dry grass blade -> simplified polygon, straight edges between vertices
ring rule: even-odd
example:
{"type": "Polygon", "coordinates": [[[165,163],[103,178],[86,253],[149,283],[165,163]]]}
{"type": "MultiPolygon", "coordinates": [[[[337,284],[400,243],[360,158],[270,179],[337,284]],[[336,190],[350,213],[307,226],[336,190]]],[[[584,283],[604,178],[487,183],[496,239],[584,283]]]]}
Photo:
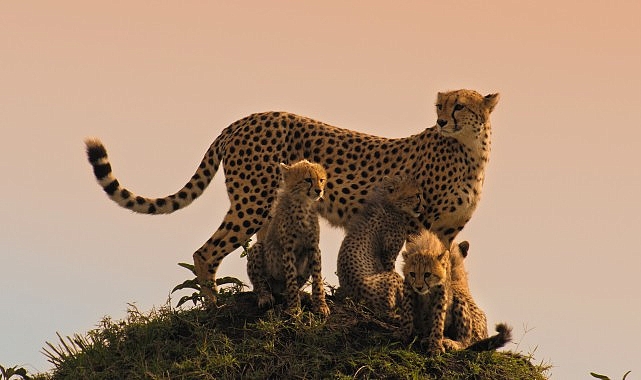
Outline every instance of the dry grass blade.
{"type": "Polygon", "coordinates": [[[56,366],[74,356],[77,355],[92,344],[90,336],[84,337],[78,334],[74,334],[73,338],[68,336],[66,338],[67,342],[58,332],[56,332],[59,342],[57,346],[49,342],[45,342],[48,347],[43,348],[43,353],[49,362],[56,366]]]}

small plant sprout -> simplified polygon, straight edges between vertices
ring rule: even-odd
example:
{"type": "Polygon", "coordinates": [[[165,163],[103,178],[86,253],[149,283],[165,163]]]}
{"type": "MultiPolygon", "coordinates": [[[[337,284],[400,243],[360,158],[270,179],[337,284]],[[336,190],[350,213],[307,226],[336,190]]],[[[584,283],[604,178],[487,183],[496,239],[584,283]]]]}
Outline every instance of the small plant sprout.
{"type": "MultiPolygon", "coordinates": [[[[178,265],[191,271],[194,276],[192,279],[188,279],[173,288],[171,292],[172,294],[178,290],[189,289],[195,290],[192,294],[181,297],[176,306],[179,307],[190,300],[195,306],[199,304],[204,305],[206,298],[202,291],[202,288],[195,275],[195,268],[193,264],[183,263],[178,263],[178,265]]],[[[235,277],[228,277],[230,276],[216,279],[216,284],[218,288],[219,297],[226,298],[242,291],[247,285],[235,277]]]]}
{"type": "MultiPolygon", "coordinates": [[[[612,380],[608,376],[595,373],[596,372],[590,372],[590,375],[595,378],[597,378],[603,380],[612,380]]],[[[623,375],[622,380],[626,380],[626,378],[631,371],[628,371],[623,375]]]]}

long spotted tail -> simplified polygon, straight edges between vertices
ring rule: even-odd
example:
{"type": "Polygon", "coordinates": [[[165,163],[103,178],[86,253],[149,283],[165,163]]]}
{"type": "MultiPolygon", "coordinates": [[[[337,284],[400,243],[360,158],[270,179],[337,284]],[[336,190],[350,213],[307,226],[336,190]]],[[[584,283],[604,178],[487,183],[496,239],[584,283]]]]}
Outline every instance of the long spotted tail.
{"type": "Polygon", "coordinates": [[[153,214],[167,214],[188,206],[192,201],[200,196],[212,180],[221,162],[219,146],[219,139],[216,139],[205,154],[197,170],[190,180],[177,192],[162,198],[148,198],[137,195],[122,186],[113,174],[106,150],[101,141],[97,139],[85,139],[88,158],[98,182],[110,199],[122,207],[126,208],[138,213],[153,214]]]}
{"type": "Polygon", "coordinates": [[[490,351],[495,350],[502,347],[506,344],[512,340],[512,328],[504,323],[500,323],[496,325],[496,330],[497,334],[474,343],[465,349],[472,351],[490,351]]]}

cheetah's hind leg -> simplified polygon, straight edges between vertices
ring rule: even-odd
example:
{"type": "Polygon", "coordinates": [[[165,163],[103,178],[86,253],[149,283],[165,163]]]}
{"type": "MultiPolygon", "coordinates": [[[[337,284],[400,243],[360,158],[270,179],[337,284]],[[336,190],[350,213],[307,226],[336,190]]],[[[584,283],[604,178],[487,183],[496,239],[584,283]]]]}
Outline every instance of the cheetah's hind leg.
{"type": "Polygon", "coordinates": [[[323,280],[321,272],[321,254],[320,250],[317,246],[312,253],[312,260],[311,264],[312,268],[312,303],[314,312],[316,312],[326,317],[330,314],[330,309],[326,302],[323,280]]]}
{"type": "Polygon", "coordinates": [[[216,272],[222,261],[226,256],[251,238],[260,228],[264,218],[263,215],[254,215],[254,219],[250,219],[245,215],[242,219],[238,217],[234,211],[230,208],[218,230],[193,255],[195,270],[198,280],[201,286],[201,290],[206,299],[215,305],[217,289],[216,284],[216,272]]]}

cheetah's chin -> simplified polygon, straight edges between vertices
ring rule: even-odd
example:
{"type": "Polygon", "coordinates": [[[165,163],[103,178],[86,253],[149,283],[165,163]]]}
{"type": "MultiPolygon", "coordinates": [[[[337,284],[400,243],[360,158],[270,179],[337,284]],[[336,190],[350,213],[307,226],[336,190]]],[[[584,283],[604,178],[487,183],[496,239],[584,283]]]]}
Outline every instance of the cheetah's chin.
{"type": "Polygon", "coordinates": [[[424,296],[428,294],[429,293],[429,289],[425,290],[420,290],[419,292],[416,288],[412,289],[419,295],[424,296]]]}

